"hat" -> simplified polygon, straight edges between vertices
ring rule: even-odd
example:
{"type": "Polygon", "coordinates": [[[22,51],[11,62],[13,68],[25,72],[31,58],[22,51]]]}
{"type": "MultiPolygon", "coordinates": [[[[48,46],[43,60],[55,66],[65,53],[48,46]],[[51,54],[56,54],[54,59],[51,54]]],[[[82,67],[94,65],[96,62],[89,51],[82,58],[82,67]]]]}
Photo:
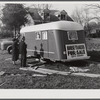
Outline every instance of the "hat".
{"type": "Polygon", "coordinates": [[[22,39],[23,42],[25,40],[25,36],[23,36],[22,39]]]}

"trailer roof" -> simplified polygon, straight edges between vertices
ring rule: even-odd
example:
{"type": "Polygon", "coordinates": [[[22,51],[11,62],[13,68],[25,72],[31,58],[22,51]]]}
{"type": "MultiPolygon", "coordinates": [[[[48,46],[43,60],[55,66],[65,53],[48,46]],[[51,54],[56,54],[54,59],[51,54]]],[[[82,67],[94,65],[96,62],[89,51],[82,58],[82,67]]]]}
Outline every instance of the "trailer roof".
{"type": "Polygon", "coordinates": [[[70,30],[83,30],[83,27],[79,24],[75,22],[69,21],[55,21],[57,22],[53,22],[41,24],[29,26],[27,26],[21,29],[20,33],[24,33],[29,32],[38,31],[51,30],[67,30],[65,31],[70,30]]]}

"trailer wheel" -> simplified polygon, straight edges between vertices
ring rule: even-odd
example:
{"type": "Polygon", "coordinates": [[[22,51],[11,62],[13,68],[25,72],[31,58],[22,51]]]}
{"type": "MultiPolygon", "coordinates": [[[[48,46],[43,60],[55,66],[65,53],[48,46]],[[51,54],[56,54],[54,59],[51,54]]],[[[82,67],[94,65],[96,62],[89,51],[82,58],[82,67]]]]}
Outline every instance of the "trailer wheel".
{"type": "Polygon", "coordinates": [[[12,45],[11,45],[7,47],[7,50],[10,55],[12,52],[12,45]]]}

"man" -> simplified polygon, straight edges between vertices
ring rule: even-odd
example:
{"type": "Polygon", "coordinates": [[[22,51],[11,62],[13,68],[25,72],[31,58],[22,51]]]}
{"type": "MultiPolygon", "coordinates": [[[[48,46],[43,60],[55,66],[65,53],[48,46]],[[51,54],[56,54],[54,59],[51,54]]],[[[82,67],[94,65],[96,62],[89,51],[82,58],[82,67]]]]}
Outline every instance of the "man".
{"type": "Polygon", "coordinates": [[[21,42],[20,43],[20,47],[21,59],[21,67],[26,67],[26,62],[27,56],[26,58],[27,52],[27,46],[25,42],[25,37],[23,35],[21,42]]]}

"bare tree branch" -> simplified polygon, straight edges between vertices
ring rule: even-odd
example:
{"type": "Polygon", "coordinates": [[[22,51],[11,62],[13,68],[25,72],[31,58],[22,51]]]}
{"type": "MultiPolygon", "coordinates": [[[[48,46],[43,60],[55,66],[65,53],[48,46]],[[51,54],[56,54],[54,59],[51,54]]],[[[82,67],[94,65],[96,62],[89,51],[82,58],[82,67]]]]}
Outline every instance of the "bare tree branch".
{"type": "Polygon", "coordinates": [[[85,8],[92,9],[100,9],[100,5],[98,4],[90,4],[85,6],[87,7],[85,8]]]}

